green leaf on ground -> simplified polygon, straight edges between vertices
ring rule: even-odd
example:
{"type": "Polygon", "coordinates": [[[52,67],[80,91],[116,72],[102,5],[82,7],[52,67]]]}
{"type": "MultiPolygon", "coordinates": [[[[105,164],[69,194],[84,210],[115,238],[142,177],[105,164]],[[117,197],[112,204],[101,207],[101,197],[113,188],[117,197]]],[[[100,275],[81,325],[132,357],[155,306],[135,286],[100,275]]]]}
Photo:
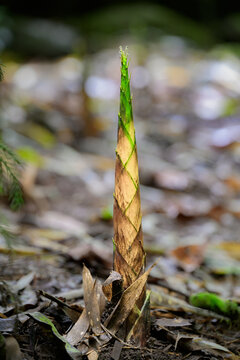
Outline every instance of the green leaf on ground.
{"type": "Polygon", "coordinates": [[[68,342],[64,336],[60,335],[58,331],[55,326],[49,318],[39,312],[29,313],[28,315],[37,321],[41,323],[43,323],[51,327],[53,334],[59,339],[63,342],[65,343],[65,348],[68,354],[71,358],[76,360],[80,356],[80,352],[68,342]]]}
{"type": "Polygon", "coordinates": [[[201,293],[194,294],[190,296],[190,304],[194,306],[214,311],[217,313],[223,314],[233,318],[240,315],[240,310],[236,302],[228,300],[225,300],[213,293],[203,292],[199,292],[201,293]]]}

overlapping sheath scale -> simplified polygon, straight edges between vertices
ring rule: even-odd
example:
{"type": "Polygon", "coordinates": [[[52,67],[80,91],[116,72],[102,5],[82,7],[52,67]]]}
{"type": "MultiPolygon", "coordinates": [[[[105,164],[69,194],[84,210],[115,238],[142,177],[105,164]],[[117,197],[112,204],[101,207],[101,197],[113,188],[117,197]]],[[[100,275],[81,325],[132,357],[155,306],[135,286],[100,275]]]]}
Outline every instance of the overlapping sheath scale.
{"type": "Polygon", "coordinates": [[[124,289],[129,286],[141,275],[144,270],[145,254],[143,248],[143,241],[141,223],[141,212],[139,184],[138,165],[136,141],[132,110],[132,103],[130,89],[130,80],[128,74],[128,64],[126,52],[121,50],[121,75],[120,98],[120,110],[118,120],[118,139],[116,151],[115,185],[114,202],[114,245],[115,249],[114,260],[114,269],[122,275],[124,289]]]}

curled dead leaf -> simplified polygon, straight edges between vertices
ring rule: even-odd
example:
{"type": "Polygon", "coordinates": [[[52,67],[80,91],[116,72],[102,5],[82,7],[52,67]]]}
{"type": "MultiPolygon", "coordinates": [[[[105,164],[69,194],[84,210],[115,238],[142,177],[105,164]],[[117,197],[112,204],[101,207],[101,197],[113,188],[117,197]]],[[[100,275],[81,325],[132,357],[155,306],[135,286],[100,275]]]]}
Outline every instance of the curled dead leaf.
{"type": "Polygon", "coordinates": [[[121,275],[117,272],[116,271],[112,271],[109,276],[104,282],[102,286],[102,290],[108,301],[112,301],[114,283],[115,283],[115,287],[117,287],[121,288],[122,284],[122,279],[121,275]]]}
{"type": "Polygon", "coordinates": [[[131,312],[134,306],[141,295],[143,290],[145,290],[145,287],[147,280],[149,274],[155,264],[154,264],[142,275],[126,289],[123,293],[121,298],[116,306],[112,312],[107,319],[104,325],[114,334],[118,331],[120,327],[127,318],[131,312]]]}

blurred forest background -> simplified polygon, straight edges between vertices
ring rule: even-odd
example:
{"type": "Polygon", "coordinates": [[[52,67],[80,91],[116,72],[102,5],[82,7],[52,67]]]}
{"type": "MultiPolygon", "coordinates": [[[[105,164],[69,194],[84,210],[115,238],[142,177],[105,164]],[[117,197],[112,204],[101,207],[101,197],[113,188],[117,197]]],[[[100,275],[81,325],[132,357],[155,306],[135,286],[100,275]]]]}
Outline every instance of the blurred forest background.
{"type": "MultiPolygon", "coordinates": [[[[112,223],[104,222],[105,218],[111,220],[115,154],[120,74],[119,46],[129,45],[130,69],[142,188],[143,224],[146,246],[156,248],[157,253],[169,254],[181,262],[174,250],[180,246],[194,246],[183,262],[183,268],[192,271],[205,261],[218,272],[240,273],[239,223],[240,211],[240,123],[239,119],[240,105],[240,13],[234,4],[215,1],[196,1],[192,7],[188,1],[134,2],[93,2],[81,4],[77,1],[40,3],[32,8],[11,0],[0,6],[0,43],[4,80],[1,84],[0,130],[3,141],[14,149],[25,165],[21,168],[21,179],[26,203],[18,213],[9,212],[7,197],[2,198],[2,218],[7,219],[17,235],[17,246],[26,245],[74,254],[73,248],[81,243],[102,240],[111,243],[112,223]],[[41,229],[59,229],[68,234],[60,237],[59,242],[51,242],[49,232],[41,233],[41,229]],[[207,255],[213,245],[221,248],[221,260],[207,255]]],[[[162,271],[178,271],[174,268],[162,264],[162,271]]],[[[2,237],[3,249],[7,245],[2,237]]],[[[91,255],[79,255],[77,259],[91,255]]]]}
{"type": "MultiPolygon", "coordinates": [[[[19,170],[25,201],[24,206],[17,212],[10,212],[8,197],[1,196],[1,224],[14,235],[10,240],[0,236],[0,274],[10,287],[22,276],[31,273],[31,291],[19,290],[20,309],[37,306],[39,300],[35,291],[40,288],[53,294],[64,294],[81,286],[81,265],[83,261],[91,266],[91,270],[104,279],[112,268],[112,197],[114,185],[114,166],[119,100],[120,65],[119,46],[128,46],[130,57],[130,68],[134,115],[139,157],[144,237],[149,264],[157,258],[158,263],[151,273],[156,280],[185,297],[197,291],[209,291],[239,301],[240,292],[240,105],[240,8],[237,2],[212,0],[180,1],[100,1],[96,2],[64,1],[42,1],[30,6],[19,1],[5,0],[0,5],[0,61],[3,65],[4,79],[0,86],[0,132],[2,140],[15,151],[24,164],[19,170]],[[17,255],[9,264],[9,242],[17,255]]],[[[16,311],[15,302],[0,307],[0,312],[9,315],[16,311]]],[[[231,351],[238,351],[239,343],[231,346],[231,351]]]]}

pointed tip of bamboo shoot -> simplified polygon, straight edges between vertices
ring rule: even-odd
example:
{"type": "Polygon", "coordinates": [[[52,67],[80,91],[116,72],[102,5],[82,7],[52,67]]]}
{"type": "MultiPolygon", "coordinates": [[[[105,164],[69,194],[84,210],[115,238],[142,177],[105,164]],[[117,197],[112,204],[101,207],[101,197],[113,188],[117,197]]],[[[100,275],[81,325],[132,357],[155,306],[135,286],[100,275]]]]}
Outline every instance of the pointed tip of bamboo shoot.
{"type": "Polygon", "coordinates": [[[121,75],[124,75],[129,82],[128,69],[129,63],[128,58],[129,54],[128,53],[128,47],[126,46],[124,51],[120,45],[121,64],[121,75]]]}
{"type": "Polygon", "coordinates": [[[119,48],[119,49],[121,57],[121,60],[123,60],[127,62],[128,56],[128,47],[126,46],[124,51],[121,45],[119,48]]]}
{"type": "Polygon", "coordinates": [[[120,97],[120,106],[119,123],[120,127],[126,127],[125,130],[129,131],[128,127],[133,120],[132,109],[132,100],[130,88],[130,78],[128,72],[128,55],[127,46],[124,51],[121,46],[120,48],[121,60],[121,76],[120,97]]]}

